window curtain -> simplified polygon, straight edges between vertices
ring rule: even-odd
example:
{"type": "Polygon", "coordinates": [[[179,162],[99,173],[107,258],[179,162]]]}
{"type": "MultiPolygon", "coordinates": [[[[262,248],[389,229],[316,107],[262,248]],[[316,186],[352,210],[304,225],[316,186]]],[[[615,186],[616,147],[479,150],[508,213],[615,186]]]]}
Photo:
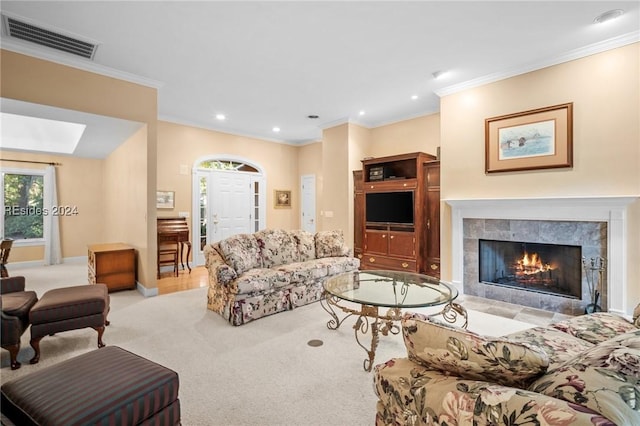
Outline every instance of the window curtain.
{"type": "Polygon", "coordinates": [[[52,214],[53,208],[58,206],[56,182],[56,175],[55,166],[50,165],[45,169],[44,184],[45,191],[43,199],[44,208],[48,212],[43,218],[43,229],[45,242],[44,261],[44,265],[52,265],[62,263],[59,226],[59,216],[52,214]]]}

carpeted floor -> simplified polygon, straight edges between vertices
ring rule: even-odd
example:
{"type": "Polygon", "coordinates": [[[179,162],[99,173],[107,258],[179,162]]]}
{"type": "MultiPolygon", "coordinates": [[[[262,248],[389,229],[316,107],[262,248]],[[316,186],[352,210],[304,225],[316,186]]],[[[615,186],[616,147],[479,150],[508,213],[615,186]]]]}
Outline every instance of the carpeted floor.
{"type": "MultiPolygon", "coordinates": [[[[206,288],[200,288],[146,299],[135,290],[111,293],[110,325],[103,336],[106,345],[117,345],[179,372],[182,425],[370,425],[374,422],[376,397],[372,387],[372,374],[364,371],[361,365],[367,353],[355,343],[353,327],[354,318],[347,319],[339,330],[329,330],[326,326],[329,317],[318,302],[238,327],[231,326],[218,315],[206,309],[206,288]],[[324,345],[314,347],[307,345],[311,339],[320,339],[324,345]]],[[[29,330],[24,334],[19,359],[24,364],[20,370],[10,371],[8,351],[2,350],[0,377],[2,383],[96,348],[97,334],[92,328],[61,333],[41,340],[41,362],[34,366],[27,362],[34,353],[28,344],[29,330]]],[[[27,279],[27,288],[42,295],[47,289],[87,283],[87,268],[85,264],[65,264],[53,266],[12,270],[11,275],[24,275],[27,279]]],[[[469,329],[482,334],[501,335],[532,327],[530,323],[497,317],[474,310],[469,312],[469,329]]],[[[400,336],[381,336],[375,363],[406,355],[400,336]]]]}

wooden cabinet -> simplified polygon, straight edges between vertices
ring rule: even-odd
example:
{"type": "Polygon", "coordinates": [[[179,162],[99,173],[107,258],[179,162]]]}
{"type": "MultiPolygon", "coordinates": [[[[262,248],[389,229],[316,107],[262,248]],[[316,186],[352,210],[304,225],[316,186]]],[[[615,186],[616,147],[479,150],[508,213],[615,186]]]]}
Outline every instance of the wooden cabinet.
{"type": "Polygon", "coordinates": [[[103,283],[107,285],[109,291],[132,289],[136,287],[136,254],[134,248],[124,243],[107,243],[105,244],[96,244],[88,246],[88,276],[90,284],[103,283]]]}
{"type": "Polygon", "coordinates": [[[363,254],[364,219],[364,195],[363,188],[364,186],[363,173],[362,169],[353,171],[354,191],[354,256],[362,260],[363,254]]]}
{"type": "Polygon", "coordinates": [[[425,240],[426,244],[425,250],[426,264],[425,274],[440,278],[440,179],[440,161],[432,161],[424,164],[425,171],[426,199],[427,219],[425,240]]]}
{"type": "Polygon", "coordinates": [[[362,235],[362,248],[361,269],[371,269],[409,270],[415,272],[427,273],[427,245],[431,236],[428,229],[431,225],[427,186],[427,168],[424,164],[434,162],[435,156],[421,152],[363,160],[362,177],[362,196],[358,199],[358,191],[354,190],[355,233],[362,235]]]}
{"type": "Polygon", "coordinates": [[[365,251],[362,262],[365,266],[363,269],[393,269],[417,271],[416,256],[416,240],[414,232],[385,230],[367,229],[365,232],[365,251]]]}

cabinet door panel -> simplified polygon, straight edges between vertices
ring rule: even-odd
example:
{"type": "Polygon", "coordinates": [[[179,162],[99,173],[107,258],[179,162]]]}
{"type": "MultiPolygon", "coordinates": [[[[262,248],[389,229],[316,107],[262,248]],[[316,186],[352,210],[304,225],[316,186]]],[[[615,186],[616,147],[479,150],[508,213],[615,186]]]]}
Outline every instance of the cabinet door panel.
{"type": "Polygon", "coordinates": [[[429,258],[440,258],[440,252],[440,192],[438,191],[427,191],[427,198],[428,218],[427,227],[426,256],[429,258]]]}
{"type": "Polygon", "coordinates": [[[363,189],[364,184],[363,177],[363,170],[353,171],[354,187],[354,255],[359,258],[362,258],[364,240],[364,221],[365,217],[364,208],[365,201],[363,189]]]}
{"type": "Polygon", "coordinates": [[[391,232],[389,236],[389,255],[394,256],[411,258],[415,258],[415,238],[414,233],[410,232],[391,232]]]}
{"type": "Polygon", "coordinates": [[[388,251],[388,233],[385,231],[368,230],[365,234],[365,251],[366,253],[386,255],[388,251]]]}

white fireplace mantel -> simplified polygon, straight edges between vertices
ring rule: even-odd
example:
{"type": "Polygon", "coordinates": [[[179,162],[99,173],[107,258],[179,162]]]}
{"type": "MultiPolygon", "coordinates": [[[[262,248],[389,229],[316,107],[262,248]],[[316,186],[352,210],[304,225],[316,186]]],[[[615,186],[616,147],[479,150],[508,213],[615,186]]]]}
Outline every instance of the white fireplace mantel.
{"type": "Polygon", "coordinates": [[[452,245],[452,282],[462,291],[464,274],[463,253],[464,242],[463,219],[495,219],[584,221],[607,222],[607,239],[608,267],[607,272],[609,311],[626,314],[627,298],[627,253],[626,249],[627,239],[627,206],[640,197],[636,196],[623,196],[544,198],[479,199],[443,199],[451,207],[452,245]]]}

